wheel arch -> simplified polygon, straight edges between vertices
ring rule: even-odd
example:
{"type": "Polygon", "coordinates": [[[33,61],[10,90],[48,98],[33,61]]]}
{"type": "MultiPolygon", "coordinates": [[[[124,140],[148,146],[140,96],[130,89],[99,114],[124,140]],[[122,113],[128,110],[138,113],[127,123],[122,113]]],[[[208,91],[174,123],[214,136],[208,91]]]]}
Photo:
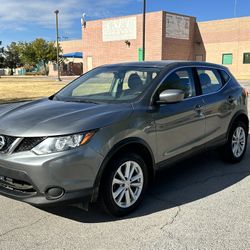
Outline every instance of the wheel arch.
{"type": "Polygon", "coordinates": [[[244,111],[238,111],[234,116],[231,121],[227,132],[227,138],[228,138],[230,131],[232,127],[235,122],[241,121],[245,123],[246,123],[247,127],[247,131],[249,132],[249,119],[247,115],[244,111]]]}
{"type": "Polygon", "coordinates": [[[132,138],[128,138],[121,141],[112,147],[108,154],[107,155],[104,159],[98,172],[94,185],[94,190],[91,201],[93,202],[97,200],[99,192],[99,188],[101,184],[102,178],[105,171],[107,170],[109,162],[120,154],[122,153],[129,152],[137,153],[138,154],[142,157],[146,164],[149,172],[149,182],[153,181],[155,174],[155,161],[153,152],[149,145],[144,140],[139,138],[134,137],[132,138]]]}

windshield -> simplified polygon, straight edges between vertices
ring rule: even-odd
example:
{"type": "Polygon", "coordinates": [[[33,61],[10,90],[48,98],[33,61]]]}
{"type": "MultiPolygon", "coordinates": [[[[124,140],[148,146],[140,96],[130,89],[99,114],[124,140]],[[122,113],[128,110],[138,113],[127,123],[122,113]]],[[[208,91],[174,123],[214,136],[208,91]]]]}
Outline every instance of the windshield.
{"type": "Polygon", "coordinates": [[[71,83],[55,95],[54,99],[57,100],[77,102],[122,102],[136,99],[139,95],[143,93],[156,77],[160,71],[160,68],[137,67],[130,67],[119,66],[115,67],[105,67],[97,68],[85,74],[71,83]]]}

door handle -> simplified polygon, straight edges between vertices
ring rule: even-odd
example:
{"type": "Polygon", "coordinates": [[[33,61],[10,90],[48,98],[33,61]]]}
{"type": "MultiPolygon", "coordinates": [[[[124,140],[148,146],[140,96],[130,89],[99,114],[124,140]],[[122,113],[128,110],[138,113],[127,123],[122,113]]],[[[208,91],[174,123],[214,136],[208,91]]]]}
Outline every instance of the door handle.
{"type": "Polygon", "coordinates": [[[195,111],[200,113],[202,110],[202,105],[198,104],[194,107],[194,109],[195,111]]]}
{"type": "Polygon", "coordinates": [[[235,98],[231,96],[230,95],[227,99],[228,103],[232,104],[235,100],[235,98]]]}

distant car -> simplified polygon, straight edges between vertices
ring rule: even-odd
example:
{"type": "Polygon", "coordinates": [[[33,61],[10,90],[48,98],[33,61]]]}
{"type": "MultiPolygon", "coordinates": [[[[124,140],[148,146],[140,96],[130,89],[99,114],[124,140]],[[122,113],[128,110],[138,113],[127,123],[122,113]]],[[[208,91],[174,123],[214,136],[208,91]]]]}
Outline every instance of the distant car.
{"type": "Polygon", "coordinates": [[[134,210],[141,202],[149,183],[153,178],[156,171],[190,155],[211,148],[217,148],[225,160],[234,163],[241,161],[246,150],[249,125],[247,106],[247,93],[225,67],[207,63],[169,61],[128,63],[98,67],[76,79],[56,94],[46,99],[25,103],[12,104],[0,106],[0,194],[37,206],[44,206],[70,203],[102,201],[107,211],[116,216],[123,216],[134,210]]]}

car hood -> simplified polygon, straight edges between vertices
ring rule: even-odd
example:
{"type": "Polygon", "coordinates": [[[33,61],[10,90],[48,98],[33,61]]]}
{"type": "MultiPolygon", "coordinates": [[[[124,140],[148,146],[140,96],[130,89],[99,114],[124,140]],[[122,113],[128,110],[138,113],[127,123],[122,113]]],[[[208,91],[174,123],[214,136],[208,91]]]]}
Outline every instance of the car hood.
{"type": "Polygon", "coordinates": [[[71,134],[93,129],[104,127],[125,119],[132,113],[133,109],[131,104],[105,104],[83,103],[66,102],[44,99],[38,101],[5,105],[0,105],[0,134],[1,134],[19,137],[30,137],[51,136],[71,134]]]}

